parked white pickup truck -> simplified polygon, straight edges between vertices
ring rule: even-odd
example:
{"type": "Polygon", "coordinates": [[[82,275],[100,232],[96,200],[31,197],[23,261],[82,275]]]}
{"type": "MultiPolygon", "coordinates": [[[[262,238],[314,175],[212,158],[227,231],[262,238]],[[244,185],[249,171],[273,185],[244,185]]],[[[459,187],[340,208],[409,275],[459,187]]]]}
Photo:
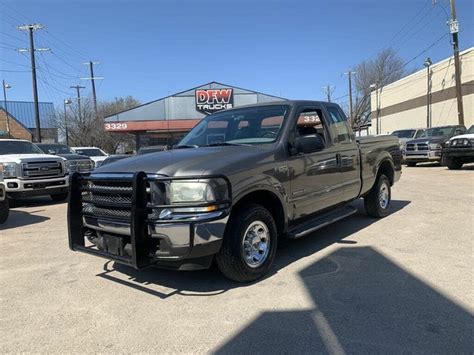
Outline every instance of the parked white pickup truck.
{"type": "Polygon", "coordinates": [[[37,146],[30,142],[25,140],[5,139],[0,139],[0,164],[3,171],[4,180],[7,196],[12,199],[23,197],[46,195],[50,195],[53,200],[57,201],[61,201],[66,199],[68,195],[68,172],[65,165],[65,159],[60,157],[43,153],[37,146]]]}

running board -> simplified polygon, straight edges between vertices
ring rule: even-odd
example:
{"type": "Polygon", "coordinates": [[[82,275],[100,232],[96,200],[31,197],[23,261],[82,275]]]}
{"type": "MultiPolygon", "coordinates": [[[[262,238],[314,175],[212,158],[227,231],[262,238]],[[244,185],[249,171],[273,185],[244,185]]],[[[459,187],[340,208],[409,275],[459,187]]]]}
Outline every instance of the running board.
{"type": "Polygon", "coordinates": [[[304,236],[308,234],[340,220],[356,213],[357,209],[354,207],[349,205],[332,210],[316,216],[312,219],[303,223],[290,228],[288,232],[287,237],[291,239],[296,239],[304,236]]]}

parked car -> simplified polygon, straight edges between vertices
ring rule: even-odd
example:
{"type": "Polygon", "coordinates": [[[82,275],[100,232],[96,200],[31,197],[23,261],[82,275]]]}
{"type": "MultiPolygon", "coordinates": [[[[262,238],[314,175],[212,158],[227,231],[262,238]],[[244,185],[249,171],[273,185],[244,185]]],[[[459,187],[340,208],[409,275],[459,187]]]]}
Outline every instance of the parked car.
{"type": "Polygon", "coordinates": [[[166,145],[157,145],[153,146],[148,146],[142,147],[137,151],[137,155],[149,154],[150,153],[160,152],[168,149],[166,145]]]}
{"type": "Polygon", "coordinates": [[[108,157],[108,154],[101,149],[96,147],[71,147],[72,150],[76,153],[82,155],[87,156],[94,161],[95,167],[99,167],[104,160],[108,157]]]}
{"type": "Polygon", "coordinates": [[[426,129],[420,128],[415,128],[413,129],[407,129],[397,130],[392,132],[391,135],[398,137],[400,142],[400,148],[402,152],[403,157],[403,161],[404,161],[406,148],[406,142],[413,139],[419,138],[424,131],[426,129]]]}
{"type": "Polygon", "coordinates": [[[66,160],[62,157],[46,154],[34,144],[26,140],[4,139],[0,139],[0,164],[2,167],[7,196],[13,199],[24,197],[43,195],[50,195],[53,200],[57,201],[61,201],[66,199],[68,195],[68,175],[66,167],[66,160]]]}
{"type": "Polygon", "coordinates": [[[448,126],[435,127],[426,129],[418,139],[411,140],[406,143],[405,161],[409,167],[413,167],[417,165],[417,163],[424,162],[440,162],[442,158],[442,151],[444,143],[452,137],[456,135],[464,134],[467,131],[465,127],[460,125],[452,125],[448,126]]]}
{"type": "Polygon", "coordinates": [[[469,128],[466,134],[454,136],[445,143],[442,151],[443,161],[449,169],[461,169],[463,165],[469,163],[474,162],[474,125],[469,128]]]}
{"type": "Polygon", "coordinates": [[[94,161],[87,156],[78,154],[69,147],[63,144],[49,143],[37,143],[36,145],[45,153],[60,156],[66,159],[66,167],[69,173],[77,172],[86,173],[91,172],[94,168],[94,161]]]}
{"type": "Polygon", "coordinates": [[[3,179],[3,166],[4,165],[0,164],[0,224],[3,224],[8,219],[9,213],[9,202],[6,194],[6,190],[5,185],[3,179]]]}
{"type": "Polygon", "coordinates": [[[102,162],[101,166],[107,165],[114,162],[127,158],[131,157],[134,155],[126,154],[119,154],[115,155],[110,155],[102,162]]]}
{"type": "Polygon", "coordinates": [[[73,174],[68,217],[70,249],[108,258],[138,268],[153,265],[186,270],[209,267],[214,258],[220,271],[231,280],[242,282],[253,281],[267,274],[275,258],[278,238],[299,238],[357,212],[348,202],[364,197],[366,212],[373,217],[384,217],[390,213],[391,187],[401,176],[401,157],[398,139],[392,136],[366,137],[356,140],[344,113],[337,104],[309,101],[283,101],[230,109],[207,116],[189,132],[175,149],[149,155],[137,156],[98,168],[89,176],[73,174]]]}

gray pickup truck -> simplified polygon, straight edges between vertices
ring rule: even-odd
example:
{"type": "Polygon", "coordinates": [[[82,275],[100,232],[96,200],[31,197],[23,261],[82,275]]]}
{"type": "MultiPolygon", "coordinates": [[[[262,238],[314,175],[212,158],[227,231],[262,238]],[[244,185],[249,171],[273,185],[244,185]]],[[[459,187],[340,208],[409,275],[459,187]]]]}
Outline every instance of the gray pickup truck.
{"type": "Polygon", "coordinates": [[[269,270],[275,258],[279,238],[299,238],[357,212],[349,203],[363,196],[367,213],[374,217],[385,217],[390,211],[391,187],[401,176],[401,155],[398,139],[392,136],[368,137],[356,140],[343,111],[335,104],[310,101],[283,101],[248,106],[222,111],[206,117],[192,129],[174,149],[125,159],[96,169],[89,177],[76,173],[71,176],[71,191],[68,209],[69,243],[71,249],[103,257],[138,268],[154,265],[185,270],[209,267],[214,259],[221,272],[229,279],[240,282],[249,282],[264,276],[269,270]]]}

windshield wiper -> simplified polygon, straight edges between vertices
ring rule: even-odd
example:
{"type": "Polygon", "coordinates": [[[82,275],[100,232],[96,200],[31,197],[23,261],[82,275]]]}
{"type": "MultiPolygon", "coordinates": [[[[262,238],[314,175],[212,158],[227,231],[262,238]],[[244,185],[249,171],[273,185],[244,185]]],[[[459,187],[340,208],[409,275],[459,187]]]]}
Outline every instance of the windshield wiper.
{"type": "Polygon", "coordinates": [[[211,147],[214,146],[241,146],[245,144],[232,143],[228,142],[215,142],[217,143],[212,143],[205,146],[211,147]]]}
{"type": "Polygon", "coordinates": [[[199,148],[199,146],[197,145],[184,144],[182,145],[178,145],[173,147],[173,149],[178,149],[195,148],[199,148]]]}

